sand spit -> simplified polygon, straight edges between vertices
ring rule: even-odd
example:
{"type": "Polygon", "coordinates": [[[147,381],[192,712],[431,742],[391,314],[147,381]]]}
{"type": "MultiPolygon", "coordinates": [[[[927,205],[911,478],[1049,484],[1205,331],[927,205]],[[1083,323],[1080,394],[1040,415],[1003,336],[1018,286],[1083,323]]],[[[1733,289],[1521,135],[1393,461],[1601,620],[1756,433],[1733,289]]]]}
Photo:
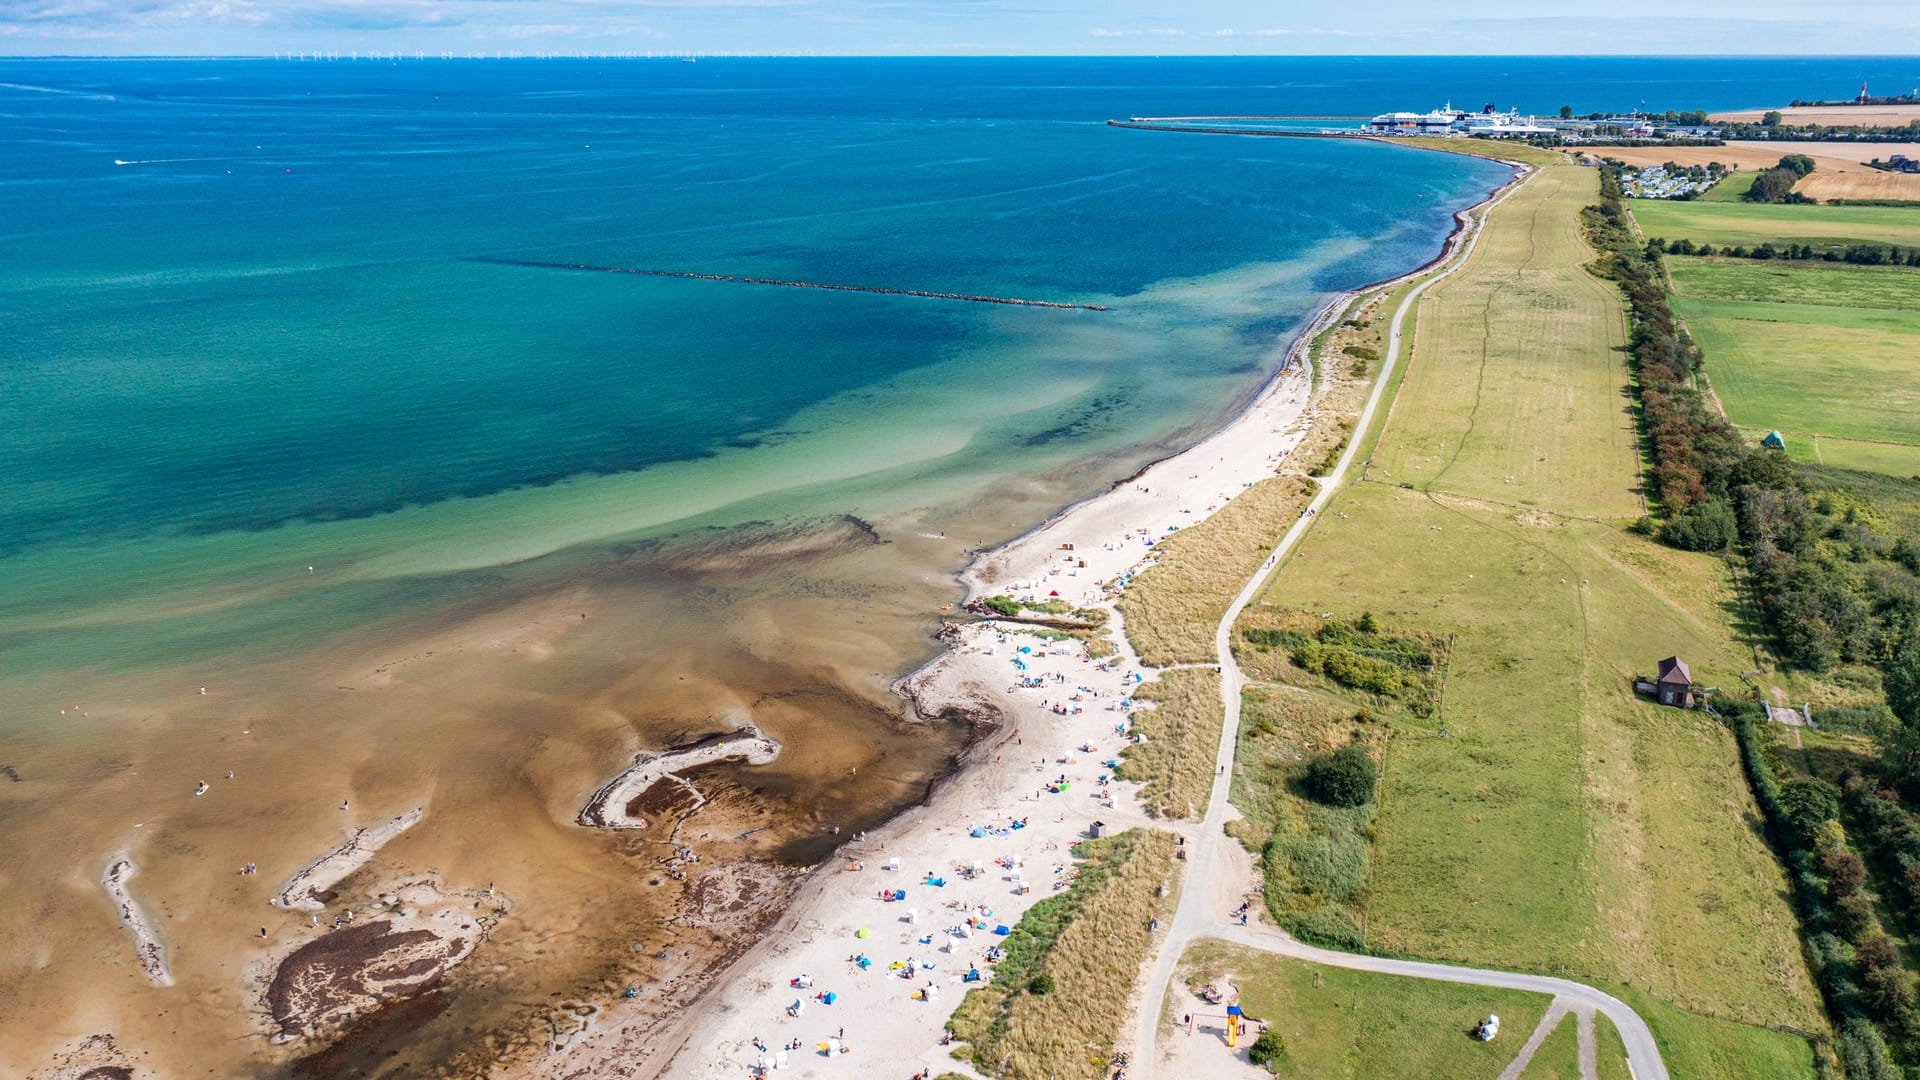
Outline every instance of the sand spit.
{"type": "Polygon", "coordinates": [[[146,977],[157,986],[171,986],[173,982],[160,938],[145,910],[133,899],[127,884],[139,869],[126,852],[112,855],[102,878],[102,885],[114,903],[121,923],[133,937],[137,958],[146,977]]]}
{"type": "Polygon", "coordinates": [[[391,1002],[411,997],[436,986],[448,972],[469,958],[509,908],[504,898],[492,892],[448,891],[435,879],[421,878],[392,887],[370,898],[357,922],[352,917],[266,962],[256,971],[261,1007],[276,1044],[333,1032],[354,1019],[391,1002]]]}
{"type": "Polygon", "coordinates": [[[629,812],[628,807],[657,782],[670,777],[678,780],[677,771],[693,766],[738,757],[753,765],[769,764],[778,757],[782,746],[749,723],[725,735],[703,739],[693,744],[656,754],[644,753],[637,755],[631,765],[594,792],[576,818],[582,826],[621,830],[647,828],[648,821],[629,812]]]}
{"type": "Polygon", "coordinates": [[[290,878],[272,902],[277,908],[322,911],[336,885],[370,861],[384,846],[419,822],[424,817],[424,808],[416,808],[384,824],[360,828],[343,844],[308,865],[290,878]]]}

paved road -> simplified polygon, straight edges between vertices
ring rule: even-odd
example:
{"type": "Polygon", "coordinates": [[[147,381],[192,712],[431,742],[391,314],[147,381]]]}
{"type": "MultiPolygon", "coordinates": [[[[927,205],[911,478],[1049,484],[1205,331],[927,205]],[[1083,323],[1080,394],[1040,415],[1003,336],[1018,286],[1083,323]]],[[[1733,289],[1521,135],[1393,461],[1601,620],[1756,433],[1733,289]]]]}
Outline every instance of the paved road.
{"type": "MultiPolygon", "coordinates": [[[[1259,571],[1246,584],[1217,627],[1216,642],[1225,715],[1218,755],[1219,768],[1204,820],[1188,832],[1189,865],[1179,905],[1161,941],[1136,1018],[1130,1078],[1152,1080],[1158,1063],[1156,1046],[1161,1009],[1178,960],[1195,940],[1211,937],[1329,966],[1403,976],[1546,993],[1592,1008],[1608,1016],[1620,1032],[1635,1080],[1668,1080],[1668,1074],[1648,1026],[1632,1008],[1602,991],[1564,979],[1337,952],[1307,945],[1269,925],[1230,925],[1223,888],[1236,892],[1247,883],[1232,854],[1223,849],[1238,844],[1223,831],[1231,810],[1227,799],[1239,723],[1241,693],[1246,681],[1231,653],[1231,627],[1241,611],[1262,590],[1270,573],[1305,533],[1313,516],[1332,499],[1365,438],[1400,355],[1403,320],[1423,292],[1464,265],[1480,236],[1480,225],[1470,225],[1459,254],[1447,266],[1411,289],[1393,315],[1382,369],[1346,448],[1299,520],[1287,531],[1259,571]]],[[[1488,213],[1525,184],[1524,179],[1488,205],[1488,213]]]]}

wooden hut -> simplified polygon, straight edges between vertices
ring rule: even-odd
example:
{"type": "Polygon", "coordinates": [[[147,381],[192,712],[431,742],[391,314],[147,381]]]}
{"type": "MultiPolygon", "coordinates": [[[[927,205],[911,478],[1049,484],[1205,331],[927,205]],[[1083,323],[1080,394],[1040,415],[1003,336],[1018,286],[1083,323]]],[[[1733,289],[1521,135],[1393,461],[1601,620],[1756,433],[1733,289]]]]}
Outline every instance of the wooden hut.
{"type": "Polygon", "coordinates": [[[1656,684],[1656,700],[1663,705],[1685,708],[1691,708],[1694,704],[1693,686],[1689,668],[1683,660],[1675,655],[1659,662],[1656,684]]]}

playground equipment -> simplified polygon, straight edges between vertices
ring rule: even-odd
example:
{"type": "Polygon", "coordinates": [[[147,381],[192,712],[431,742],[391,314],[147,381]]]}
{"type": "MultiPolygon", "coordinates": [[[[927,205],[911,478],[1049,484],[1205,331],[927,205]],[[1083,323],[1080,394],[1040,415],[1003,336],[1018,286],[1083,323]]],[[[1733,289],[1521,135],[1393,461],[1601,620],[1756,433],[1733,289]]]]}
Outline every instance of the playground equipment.
{"type": "Polygon", "coordinates": [[[1239,1036],[1244,1023],[1242,1009],[1240,1005],[1228,1005],[1226,1023],[1227,1037],[1228,1048],[1237,1048],[1239,1036]]]}

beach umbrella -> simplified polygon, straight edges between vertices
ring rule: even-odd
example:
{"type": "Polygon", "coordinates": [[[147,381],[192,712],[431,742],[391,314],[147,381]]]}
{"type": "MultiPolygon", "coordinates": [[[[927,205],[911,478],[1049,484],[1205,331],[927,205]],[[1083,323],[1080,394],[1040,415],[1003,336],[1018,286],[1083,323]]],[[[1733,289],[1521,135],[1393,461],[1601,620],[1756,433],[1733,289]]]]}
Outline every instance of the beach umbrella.
{"type": "Polygon", "coordinates": [[[864,939],[870,936],[870,929],[861,926],[856,932],[856,938],[860,939],[864,939]]]}

